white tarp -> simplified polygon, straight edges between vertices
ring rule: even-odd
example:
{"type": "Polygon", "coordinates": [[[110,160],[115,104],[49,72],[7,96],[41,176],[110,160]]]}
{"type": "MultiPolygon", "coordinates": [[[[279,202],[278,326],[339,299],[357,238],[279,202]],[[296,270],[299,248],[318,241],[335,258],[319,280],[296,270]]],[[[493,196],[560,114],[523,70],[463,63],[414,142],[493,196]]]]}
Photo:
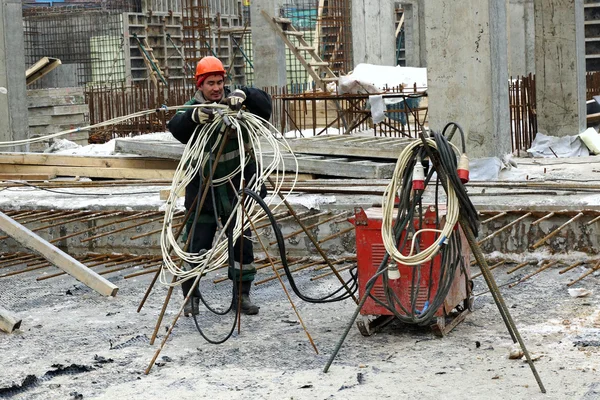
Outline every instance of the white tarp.
{"type": "Polygon", "coordinates": [[[545,135],[538,132],[532,144],[531,148],[526,151],[534,157],[580,157],[589,156],[589,150],[581,140],[578,135],[574,136],[568,136],[558,137],[545,135]]]}
{"type": "Polygon", "coordinates": [[[394,88],[404,84],[407,91],[413,92],[413,86],[416,82],[418,89],[425,90],[427,87],[427,72],[426,68],[403,67],[399,66],[385,66],[361,63],[357,65],[353,71],[347,75],[339,77],[338,86],[339,94],[356,93],[375,93],[383,91],[386,88],[394,88]]]}

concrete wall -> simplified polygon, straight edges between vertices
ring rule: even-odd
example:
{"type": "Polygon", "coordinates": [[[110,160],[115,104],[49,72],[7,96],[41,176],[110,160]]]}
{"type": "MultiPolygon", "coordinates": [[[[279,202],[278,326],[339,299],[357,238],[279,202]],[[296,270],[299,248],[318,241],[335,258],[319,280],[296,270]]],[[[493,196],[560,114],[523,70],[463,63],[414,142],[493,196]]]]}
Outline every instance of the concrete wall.
{"type": "Polygon", "coordinates": [[[271,17],[277,17],[279,14],[279,9],[283,2],[282,0],[253,0],[251,3],[252,27],[252,32],[254,76],[254,86],[259,88],[271,86],[277,86],[282,87],[286,86],[286,70],[285,47],[284,43],[261,13],[262,10],[266,11],[271,17]]]}
{"type": "MultiPolygon", "coordinates": [[[[0,0],[0,141],[10,141],[28,139],[28,129],[26,92],[24,42],[21,4],[20,0],[0,0]]],[[[4,149],[10,151],[27,151],[27,145],[4,149]]]]}
{"type": "MultiPolygon", "coordinates": [[[[89,121],[89,108],[85,101],[84,87],[72,87],[70,88],[60,88],[29,90],[27,92],[28,120],[31,137],[39,137],[87,125],[87,121],[89,121]]],[[[61,137],[63,139],[67,139],[81,145],[88,145],[89,131],[80,131],[68,134],[61,137]]],[[[46,142],[38,142],[31,145],[31,151],[44,151],[50,143],[46,142]]]]}
{"type": "Polygon", "coordinates": [[[471,0],[458,2],[447,0],[433,6],[428,4],[425,8],[428,80],[429,120],[431,129],[440,131],[447,122],[454,121],[462,125],[467,136],[467,152],[470,157],[499,156],[511,152],[507,81],[506,10],[505,3],[492,0],[485,2],[471,0]]]}
{"type": "Polygon", "coordinates": [[[526,75],[530,73],[535,73],[535,32],[534,9],[534,4],[533,0],[508,0],[508,72],[510,76],[526,75]]]}
{"type": "Polygon", "coordinates": [[[577,135],[586,128],[586,117],[585,90],[586,86],[585,67],[585,44],[583,10],[583,0],[535,0],[535,26],[536,95],[538,126],[538,131],[549,135],[558,136],[577,135]]]}
{"type": "Polygon", "coordinates": [[[392,66],[396,65],[395,52],[395,19],[394,2],[390,0],[356,0],[352,2],[352,13],[351,18],[353,54],[354,66],[363,63],[392,66]]]}

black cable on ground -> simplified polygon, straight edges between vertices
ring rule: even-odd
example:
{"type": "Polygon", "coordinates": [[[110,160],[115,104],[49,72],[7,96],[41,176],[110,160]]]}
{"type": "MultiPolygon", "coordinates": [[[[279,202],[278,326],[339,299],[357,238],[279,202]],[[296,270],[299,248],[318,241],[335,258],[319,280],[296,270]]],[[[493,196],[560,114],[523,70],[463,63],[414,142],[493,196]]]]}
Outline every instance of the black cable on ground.
{"type": "MultiPolygon", "coordinates": [[[[356,267],[350,270],[350,278],[344,284],[350,288],[350,292],[345,291],[343,286],[322,297],[312,297],[303,293],[297,286],[287,261],[285,247],[285,241],[282,233],[273,214],[260,195],[251,189],[245,188],[243,191],[245,195],[253,199],[262,209],[268,218],[275,235],[282,265],[289,282],[290,286],[296,295],[301,299],[310,303],[330,303],[344,300],[351,297],[358,290],[358,285],[356,271],[356,267]],[[338,295],[343,290],[344,294],[338,295]]],[[[202,329],[196,315],[193,316],[196,327],[201,336],[210,343],[215,344],[219,344],[223,343],[231,337],[234,331],[239,311],[235,304],[235,298],[233,295],[230,306],[224,311],[220,312],[209,306],[198,288],[200,299],[209,312],[218,315],[226,315],[230,310],[235,310],[235,317],[231,328],[227,335],[223,338],[218,340],[209,338],[202,329]]],[[[229,262],[233,263],[233,256],[234,246],[232,232],[227,232],[228,242],[229,262]]],[[[191,230],[191,236],[195,233],[195,225],[191,230]]]]}

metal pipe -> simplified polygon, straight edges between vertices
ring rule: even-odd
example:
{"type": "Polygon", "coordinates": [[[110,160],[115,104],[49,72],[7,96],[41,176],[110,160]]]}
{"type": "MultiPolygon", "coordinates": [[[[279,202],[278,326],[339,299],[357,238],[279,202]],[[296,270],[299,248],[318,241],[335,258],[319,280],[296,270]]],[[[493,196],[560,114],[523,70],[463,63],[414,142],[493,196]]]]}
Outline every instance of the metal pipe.
{"type": "Polygon", "coordinates": [[[597,221],[600,220],[600,215],[594,218],[590,221],[585,224],[588,225],[588,226],[597,221]]]}
{"type": "MultiPolygon", "coordinates": [[[[298,217],[303,221],[312,217],[314,215],[310,215],[306,216],[308,214],[312,211],[308,210],[310,211],[305,211],[297,214],[298,217]]],[[[282,212],[281,214],[285,213],[286,216],[282,218],[277,220],[278,223],[280,223],[293,218],[295,217],[293,215],[289,215],[288,216],[289,212],[282,212]]],[[[257,226],[257,229],[259,229],[267,227],[272,225],[268,222],[257,226]]],[[[263,218],[264,220],[268,217],[264,216],[263,218]]]]}
{"type": "MultiPolygon", "coordinates": [[[[344,257],[334,262],[336,264],[340,264],[340,263],[356,261],[356,256],[351,256],[347,257],[344,257]]],[[[327,266],[325,263],[325,265],[321,265],[315,268],[314,271],[318,271],[328,267],[327,266]]]]}
{"type": "Polygon", "coordinates": [[[35,254],[28,254],[30,255],[25,255],[14,259],[9,263],[1,266],[0,269],[9,267],[15,265],[24,263],[25,260],[38,259],[42,260],[43,258],[35,254]]]}
{"type": "MultiPolygon", "coordinates": [[[[198,212],[194,212],[198,196],[198,194],[194,200],[184,219],[184,226],[190,218],[193,212],[194,216],[192,224],[193,228],[195,226],[209,191],[209,189],[212,184],[212,180],[222,154],[229,139],[229,129],[226,129],[221,140],[220,146],[215,157],[214,163],[207,183],[204,187],[198,206],[198,212]]],[[[186,295],[183,303],[180,308],[159,348],[155,353],[150,363],[145,371],[145,375],[149,373],[156,359],[162,350],[176,323],[180,317],[183,311],[185,303],[189,301],[194,287],[199,283],[200,274],[194,280],[190,290],[186,295]]],[[[171,283],[169,287],[153,332],[150,342],[151,346],[155,340],[174,289],[173,284],[177,281],[177,276],[173,275],[171,283]]],[[[138,308],[139,312],[152,289],[160,273],[160,268],[156,273],[144,296],[138,308]]],[[[190,233],[184,246],[183,251],[187,251],[190,244],[192,235],[190,233]]],[[[178,238],[184,228],[182,226],[177,233],[176,238],[178,238]]],[[[180,260],[179,268],[183,265],[183,260],[180,260]]],[[[168,252],[173,251],[171,247],[168,252]]]]}
{"type": "Polygon", "coordinates": [[[99,225],[77,232],[54,239],[49,242],[54,243],[58,241],[92,231],[119,223],[128,221],[134,219],[141,218],[152,215],[154,215],[158,212],[138,212],[136,214],[116,220],[112,222],[99,225]]]}
{"type": "MultiPolygon", "coordinates": [[[[162,227],[161,229],[154,230],[146,233],[130,237],[130,240],[135,240],[143,237],[150,236],[153,234],[154,234],[158,233],[162,231],[162,227]]],[[[177,224],[172,226],[173,229],[178,228],[184,225],[182,222],[181,224],[177,224]]],[[[177,218],[182,218],[183,216],[179,217],[177,218]]]]}

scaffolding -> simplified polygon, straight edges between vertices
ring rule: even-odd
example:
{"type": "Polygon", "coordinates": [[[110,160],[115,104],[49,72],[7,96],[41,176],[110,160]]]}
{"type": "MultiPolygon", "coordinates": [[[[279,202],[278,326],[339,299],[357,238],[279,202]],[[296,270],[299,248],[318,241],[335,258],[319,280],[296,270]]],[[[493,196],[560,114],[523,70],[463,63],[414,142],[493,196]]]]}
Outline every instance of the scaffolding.
{"type": "MultiPolygon", "coordinates": [[[[305,41],[312,45],[321,59],[329,63],[330,69],[338,76],[348,73],[353,68],[350,11],[351,4],[350,0],[294,0],[284,4],[280,11],[282,17],[290,20],[293,26],[302,33],[305,41]]],[[[294,92],[303,92],[312,86],[312,79],[301,63],[290,49],[286,47],[286,65],[288,89],[294,92]]]]}

